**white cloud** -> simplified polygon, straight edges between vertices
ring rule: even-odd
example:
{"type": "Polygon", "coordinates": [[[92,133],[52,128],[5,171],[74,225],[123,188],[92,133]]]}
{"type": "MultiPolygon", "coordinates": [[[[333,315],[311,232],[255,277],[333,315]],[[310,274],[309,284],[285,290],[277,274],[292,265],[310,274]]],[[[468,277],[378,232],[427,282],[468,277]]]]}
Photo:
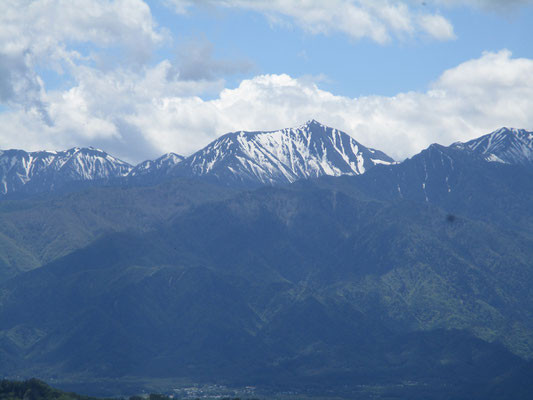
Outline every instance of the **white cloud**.
{"type": "Polygon", "coordinates": [[[27,108],[38,109],[43,118],[48,119],[48,112],[43,98],[44,86],[36,72],[36,68],[52,69],[61,74],[69,71],[81,63],[104,63],[102,49],[108,48],[112,52],[122,51],[120,59],[131,65],[140,65],[150,57],[154,48],[166,38],[164,32],[157,29],[149,8],[142,0],[79,0],[75,1],[67,0],[3,0],[0,15],[0,102],[11,105],[17,104],[27,108]],[[90,46],[91,53],[84,56],[71,46],[81,43],[90,46]]]}
{"type": "Polygon", "coordinates": [[[0,138],[1,148],[22,148],[30,150],[45,149],[61,149],[79,145],[84,146],[97,146],[123,158],[136,161],[163,153],[165,148],[176,147],[175,135],[180,132],[180,147],[189,150],[201,136],[191,139],[178,130],[183,123],[178,120],[179,114],[167,115],[163,112],[165,103],[179,101],[184,104],[182,112],[189,112],[194,102],[202,101],[193,94],[204,92],[220,92],[223,88],[224,80],[183,81],[176,79],[169,79],[173,67],[170,62],[165,60],[153,67],[144,67],[140,70],[122,69],[118,68],[110,71],[104,71],[86,66],[80,66],[73,70],[77,84],[67,91],[55,90],[44,93],[42,100],[47,106],[51,124],[45,124],[40,114],[33,108],[15,107],[0,114],[0,138]],[[142,124],[143,118],[147,121],[147,125],[142,124]],[[21,134],[14,136],[15,131],[21,134]]]}
{"type": "Polygon", "coordinates": [[[141,58],[149,55],[155,43],[161,42],[164,38],[163,34],[157,31],[156,23],[152,18],[149,7],[141,0],[79,0],[75,1],[65,0],[48,1],[44,0],[3,0],[0,18],[0,52],[7,54],[17,54],[23,52],[29,52],[42,60],[51,61],[55,58],[78,57],[77,52],[68,52],[67,43],[91,43],[101,46],[113,46],[119,44],[127,47],[128,51],[141,58]]]}
{"type": "Polygon", "coordinates": [[[417,11],[411,10],[406,2],[387,0],[231,0],[203,0],[199,1],[183,0],[167,0],[167,4],[171,4],[177,13],[186,13],[188,9],[194,5],[217,7],[234,7],[256,11],[265,14],[273,24],[287,24],[287,20],[292,21],[302,29],[312,34],[328,34],[338,32],[345,34],[354,39],[369,38],[381,44],[387,43],[394,37],[404,38],[421,32],[440,40],[449,40],[455,38],[451,24],[442,16],[419,9],[417,11]]]}
{"type": "Polygon", "coordinates": [[[419,23],[422,28],[426,32],[432,37],[439,40],[448,40],[456,38],[453,27],[450,22],[440,15],[421,15],[419,18],[419,23]]]}
{"type": "Polygon", "coordinates": [[[171,63],[164,61],[155,66],[137,71],[125,70],[101,71],[88,67],[79,68],[76,77],[78,84],[70,90],[44,93],[52,124],[46,125],[35,109],[18,108],[0,114],[0,142],[3,148],[16,147],[30,149],[61,149],[76,145],[95,145],[129,161],[138,161],[172,151],[187,155],[224,133],[237,130],[269,130],[296,125],[312,118],[350,133],[363,144],[381,149],[398,159],[412,155],[434,142],[445,144],[482,135],[503,126],[514,126],[533,130],[533,59],[513,58],[509,51],[504,50],[496,53],[485,53],[479,58],[465,62],[443,73],[426,92],[409,92],[390,97],[376,96],[353,98],[339,96],[321,89],[308,77],[299,79],[285,75],[263,75],[242,81],[236,89],[222,89],[223,81],[192,81],[168,80],[171,63]],[[220,95],[212,100],[204,100],[194,95],[207,88],[219,87],[220,95]]]}
{"type": "MultiPolygon", "coordinates": [[[[189,154],[224,133],[235,130],[275,129],[294,125],[313,118],[346,131],[364,144],[382,149],[397,158],[408,157],[433,142],[448,143],[477,136],[504,125],[533,129],[533,60],[512,58],[511,52],[487,53],[447,71],[425,92],[401,93],[393,97],[375,96],[351,98],[338,95],[319,89],[320,78],[307,76],[296,78],[286,75],[263,75],[242,81],[237,88],[227,89],[221,75],[242,72],[251,66],[247,63],[213,59],[211,44],[205,41],[181,48],[175,63],[165,60],[151,66],[145,63],[155,48],[167,39],[165,31],[158,28],[147,5],[141,0],[56,0],[4,0],[0,17],[0,102],[9,106],[7,111],[0,112],[0,148],[62,149],[77,145],[95,145],[134,163],[170,151],[189,154]],[[72,88],[47,90],[36,72],[36,67],[53,68],[60,74],[66,71],[72,79],[72,88]],[[118,49],[122,51],[120,61],[105,69],[106,56],[118,49]],[[202,93],[219,94],[215,99],[205,100],[197,96],[202,93]],[[84,55],[74,45],[86,44],[84,55]]],[[[185,12],[194,4],[244,8],[261,12],[274,20],[290,21],[309,32],[326,34],[341,32],[355,39],[367,37],[383,44],[392,38],[425,34],[440,40],[452,39],[454,35],[452,25],[439,14],[423,12],[407,3],[384,0],[253,0],[166,0],[173,3],[177,12],[185,12]]],[[[440,4],[452,4],[454,0],[434,0],[440,4]]]]}

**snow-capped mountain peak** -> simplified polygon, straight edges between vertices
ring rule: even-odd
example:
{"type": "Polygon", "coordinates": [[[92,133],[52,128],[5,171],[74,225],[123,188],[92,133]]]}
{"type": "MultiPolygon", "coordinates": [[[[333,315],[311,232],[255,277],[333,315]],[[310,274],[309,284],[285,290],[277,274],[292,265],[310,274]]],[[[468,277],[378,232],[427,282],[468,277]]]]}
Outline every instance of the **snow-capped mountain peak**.
{"type": "Polygon", "coordinates": [[[336,176],[361,174],[378,164],[393,164],[394,160],[382,152],[363,146],[344,132],[325,126],[313,119],[298,127],[265,132],[261,131],[249,132],[243,131],[228,133],[186,159],[179,167],[180,171],[189,171],[191,175],[202,176],[207,175],[215,177],[222,181],[263,184],[289,183],[301,179],[317,177],[324,175],[336,176]]]}
{"type": "Polygon", "coordinates": [[[529,132],[523,129],[510,128],[504,127],[488,134],[464,143],[456,143],[451,146],[459,149],[468,150],[488,161],[508,164],[533,165],[533,132],[529,132]]]}
{"type": "Polygon", "coordinates": [[[129,174],[130,177],[135,177],[152,175],[160,173],[166,175],[170,173],[175,166],[182,162],[185,158],[178,154],[170,152],[154,160],[147,160],[139,164],[133,168],[129,174]]]}
{"type": "Polygon", "coordinates": [[[0,195],[23,189],[30,191],[42,191],[51,190],[68,182],[81,181],[103,180],[125,176],[132,169],[131,165],[112,156],[101,150],[92,147],[86,148],[74,147],[64,151],[42,151],[28,152],[21,150],[10,150],[0,151],[0,195]]]}

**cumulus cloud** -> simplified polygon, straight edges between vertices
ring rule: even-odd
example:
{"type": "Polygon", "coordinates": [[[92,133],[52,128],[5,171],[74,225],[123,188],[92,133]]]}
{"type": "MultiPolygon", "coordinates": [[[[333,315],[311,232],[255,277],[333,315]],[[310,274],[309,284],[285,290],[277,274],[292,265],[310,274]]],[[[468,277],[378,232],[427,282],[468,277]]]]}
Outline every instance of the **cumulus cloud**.
{"type": "Polygon", "coordinates": [[[79,0],[75,2],[68,0],[59,0],[51,2],[46,0],[3,0],[0,16],[0,102],[11,107],[19,106],[27,110],[32,109],[49,125],[53,123],[45,99],[43,82],[36,72],[36,68],[52,69],[59,74],[69,73],[80,64],[101,62],[102,54],[92,50],[90,54],[83,55],[73,48],[73,44],[87,44],[94,49],[111,48],[114,52],[119,48],[123,50],[122,59],[131,65],[142,64],[150,57],[154,48],[166,38],[164,32],[157,29],[149,8],[142,0],[79,0]]]}
{"type": "Polygon", "coordinates": [[[410,9],[407,2],[387,0],[316,0],[201,0],[194,1],[187,0],[167,0],[167,4],[171,4],[177,13],[186,13],[188,9],[194,5],[217,7],[241,8],[256,11],[265,14],[273,24],[286,24],[292,21],[302,29],[312,34],[328,34],[338,32],[343,33],[354,39],[369,38],[381,44],[387,43],[394,37],[404,37],[422,33],[440,40],[449,40],[455,38],[452,25],[442,16],[428,11],[410,9]]]}
{"type": "Polygon", "coordinates": [[[174,67],[167,60],[139,71],[124,70],[102,71],[88,67],[80,68],[76,77],[78,85],[66,91],[51,91],[44,94],[53,124],[47,126],[33,109],[13,109],[0,114],[0,142],[3,148],[13,147],[61,149],[76,145],[92,145],[100,147],[129,161],[135,162],[171,151],[188,155],[225,132],[240,130],[271,130],[297,125],[312,118],[345,131],[365,145],[381,149],[399,160],[412,155],[434,142],[446,144],[479,136],[503,126],[510,126],[533,129],[533,59],[514,58],[508,50],[489,52],[446,71],[424,92],[408,92],[390,96],[344,97],[321,89],[309,78],[297,78],[286,75],[262,75],[244,80],[234,89],[223,89],[216,99],[204,100],[193,94],[204,89],[200,85],[217,85],[221,82],[168,80],[169,71],[174,67]],[[15,139],[12,132],[20,133],[15,139]]]}
{"type": "Polygon", "coordinates": [[[59,0],[52,2],[45,0],[3,0],[0,18],[0,51],[5,54],[16,54],[27,52],[38,58],[40,62],[68,61],[79,58],[79,53],[68,48],[67,43],[91,43],[102,47],[120,45],[124,47],[139,60],[149,56],[155,43],[161,42],[164,38],[164,34],[158,31],[156,24],[151,15],[149,7],[141,0],[79,0],[75,1],[59,0]]]}
{"type": "MultiPolygon", "coordinates": [[[[144,67],[138,70],[126,69],[101,70],[87,66],[80,66],[74,70],[76,85],[68,90],[54,90],[43,93],[43,100],[47,105],[52,124],[44,124],[40,115],[35,109],[19,107],[0,113],[0,138],[1,148],[22,148],[30,150],[45,149],[61,149],[74,146],[97,146],[126,159],[136,161],[158,155],[166,148],[175,146],[176,142],[172,139],[180,125],[174,126],[177,115],[164,116],[161,111],[165,103],[171,99],[182,99],[184,103],[184,111],[190,110],[190,101],[195,102],[194,93],[219,91],[223,88],[224,80],[206,81],[184,81],[169,78],[172,65],[169,61],[165,60],[152,67],[144,67]],[[137,122],[143,118],[151,121],[152,130],[137,122]],[[13,136],[14,131],[20,132],[20,135],[13,136]]],[[[182,134],[180,143],[185,149],[189,149],[187,142],[188,136],[182,134]]],[[[194,139],[201,139],[200,132],[194,139]]]]}

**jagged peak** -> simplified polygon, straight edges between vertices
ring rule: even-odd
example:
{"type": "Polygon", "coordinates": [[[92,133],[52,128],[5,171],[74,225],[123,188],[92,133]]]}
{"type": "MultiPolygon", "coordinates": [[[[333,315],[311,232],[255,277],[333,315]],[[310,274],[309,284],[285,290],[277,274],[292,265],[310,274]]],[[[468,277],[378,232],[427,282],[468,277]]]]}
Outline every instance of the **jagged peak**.
{"type": "Polygon", "coordinates": [[[71,154],[80,153],[82,154],[94,152],[95,153],[99,153],[106,156],[109,154],[107,152],[101,149],[93,147],[94,146],[82,147],[77,146],[66,150],[62,152],[56,152],[56,154],[59,153],[64,153],[71,154]]]}
{"type": "Polygon", "coordinates": [[[30,187],[27,191],[35,193],[55,189],[74,181],[87,181],[121,177],[125,176],[133,168],[130,164],[114,157],[99,149],[92,147],[81,147],[77,146],[63,151],[38,151],[28,152],[21,150],[11,150],[0,152],[0,178],[2,182],[0,189],[0,195],[30,187]]]}
{"type": "Polygon", "coordinates": [[[512,127],[505,127],[505,126],[496,130],[489,134],[492,135],[502,133],[510,133],[517,134],[525,130],[521,129],[520,129],[512,127]]]}
{"type": "Polygon", "coordinates": [[[316,133],[325,133],[329,131],[332,132],[337,130],[333,128],[327,126],[314,119],[313,119],[306,121],[304,124],[297,127],[293,128],[293,130],[301,130],[316,133]]]}
{"type": "Polygon", "coordinates": [[[170,157],[178,157],[183,158],[183,156],[177,153],[171,152],[167,153],[166,152],[165,156],[170,157]]]}
{"type": "Polygon", "coordinates": [[[313,119],[300,126],[269,131],[237,131],[223,135],[189,157],[179,167],[180,172],[188,170],[190,174],[199,176],[209,174],[218,178],[236,181],[245,181],[267,184],[292,182],[299,179],[327,175],[334,176],[363,174],[367,169],[379,164],[390,164],[395,162],[383,152],[366,147],[344,132],[337,129],[328,127],[313,119]]]}
{"type": "Polygon", "coordinates": [[[149,160],[147,161],[157,162],[161,162],[169,160],[179,160],[178,162],[184,161],[185,157],[179,154],[172,152],[168,152],[159,157],[154,160],[149,160]]]}
{"type": "MultiPolygon", "coordinates": [[[[283,128],[271,130],[253,130],[248,131],[244,130],[233,131],[222,135],[207,145],[204,149],[222,142],[232,142],[239,139],[254,137],[258,135],[271,135],[279,133],[287,134],[288,133],[296,133],[300,131],[317,133],[322,131],[326,133],[328,130],[346,133],[339,130],[327,126],[314,119],[310,119],[303,124],[287,128],[283,128]],[[322,128],[318,132],[316,128],[322,128]]],[[[202,151],[203,149],[198,150],[202,151]]]]}
{"type": "Polygon", "coordinates": [[[526,130],[512,127],[506,127],[504,126],[492,132],[473,139],[467,142],[468,143],[481,140],[485,138],[492,137],[504,136],[509,137],[521,137],[526,136],[533,137],[533,133],[526,130]]]}
{"type": "Polygon", "coordinates": [[[492,132],[466,142],[456,142],[449,147],[470,152],[481,157],[487,161],[496,162],[507,164],[515,164],[530,165],[533,161],[533,133],[526,130],[508,127],[502,127],[492,132]]]}
{"type": "Polygon", "coordinates": [[[152,172],[159,171],[163,169],[171,169],[179,164],[185,160],[185,157],[174,152],[170,152],[164,154],[156,159],[152,159],[146,160],[138,164],[131,169],[128,176],[132,177],[141,176],[147,176],[152,172]]]}
{"type": "MultiPolygon", "coordinates": [[[[437,143],[433,143],[419,153],[411,157],[411,159],[415,158],[419,156],[431,157],[435,155],[435,154],[439,154],[446,153],[446,151],[447,147],[444,146],[437,143]]],[[[455,145],[450,146],[451,147],[455,145]]]]}
{"type": "Polygon", "coordinates": [[[326,126],[318,121],[314,119],[309,119],[311,120],[306,121],[304,125],[302,125],[308,127],[313,126],[317,126],[326,128],[326,126]]]}

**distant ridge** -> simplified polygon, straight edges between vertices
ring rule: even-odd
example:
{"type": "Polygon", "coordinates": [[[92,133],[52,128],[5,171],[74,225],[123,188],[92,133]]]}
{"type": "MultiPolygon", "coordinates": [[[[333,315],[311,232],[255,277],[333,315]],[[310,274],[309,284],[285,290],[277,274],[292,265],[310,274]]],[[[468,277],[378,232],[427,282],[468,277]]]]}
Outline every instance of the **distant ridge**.
{"type": "Polygon", "coordinates": [[[529,132],[523,129],[510,128],[505,127],[488,134],[464,143],[459,142],[451,146],[458,149],[469,150],[473,153],[480,156],[487,161],[494,162],[498,162],[508,164],[533,165],[533,132],[529,132]]]}
{"type": "Polygon", "coordinates": [[[75,147],[65,151],[44,151],[28,152],[21,150],[12,150],[0,151],[0,194],[6,194],[22,190],[29,192],[41,192],[54,190],[68,183],[98,180],[108,180],[114,178],[126,176],[132,169],[131,165],[110,155],[103,151],[92,147],[86,148],[75,147]]]}
{"type": "MultiPolygon", "coordinates": [[[[453,202],[469,205],[474,208],[479,206],[481,199],[477,202],[460,202],[465,191],[472,192],[472,196],[484,191],[491,182],[482,178],[490,171],[498,170],[500,174],[514,174],[506,168],[502,169],[496,168],[503,165],[524,168],[526,173],[533,165],[533,133],[522,129],[502,128],[491,133],[466,142],[456,142],[449,146],[434,144],[402,162],[384,169],[374,170],[363,177],[363,181],[358,182],[359,187],[365,186],[373,193],[390,199],[395,198],[426,202],[436,202],[441,205],[453,202]]],[[[495,195],[504,188],[494,188],[495,195]]],[[[509,179],[510,184],[514,179],[509,179]]]]}
{"type": "Polygon", "coordinates": [[[186,158],[173,152],[165,154],[164,155],[154,160],[147,160],[141,163],[136,166],[129,172],[128,176],[133,177],[148,176],[157,174],[164,175],[168,174],[175,166],[183,161],[186,158]]]}
{"type": "MultiPolygon", "coordinates": [[[[444,165],[451,153],[458,152],[469,159],[525,166],[533,166],[533,133],[522,129],[503,128],[467,142],[457,142],[448,147],[435,144],[404,162],[397,163],[382,151],[366,147],[344,132],[324,125],[313,119],[300,126],[273,131],[240,131],[225,134],[202,149],[187,157],[174,153],[168,153],[154,160],[147,160],[135,166],[114,157],[99,149],[75,147],[65,151],[44,151],[28,152],[21,150],[0,151],[0,196],[19,192],[30,194],[58,190],[68,185],[87,182],[95,185],[125,178],[132,182],[155,183],[174,177],[193,178],[203,178],[229,186],[250,187],[291,183],[299,180],[326,176],[361,175],[379,165],[389,166],[399,174],[409,165],[420,164],[418,168],[427,171],[428,162],[444,165]],[[436,159],[432,161],[430,154],[436,154],[436,159]]],[[[432,183],[427,180],[426,172],[417,172],[418,186],[424,199],[432,183]]],[[[451,174],[443,172],[447,180],[443,187],[450,191],[451,174]]],[[[406,189],[402,177],[396,186],[400,194],[406,189]]]]}

